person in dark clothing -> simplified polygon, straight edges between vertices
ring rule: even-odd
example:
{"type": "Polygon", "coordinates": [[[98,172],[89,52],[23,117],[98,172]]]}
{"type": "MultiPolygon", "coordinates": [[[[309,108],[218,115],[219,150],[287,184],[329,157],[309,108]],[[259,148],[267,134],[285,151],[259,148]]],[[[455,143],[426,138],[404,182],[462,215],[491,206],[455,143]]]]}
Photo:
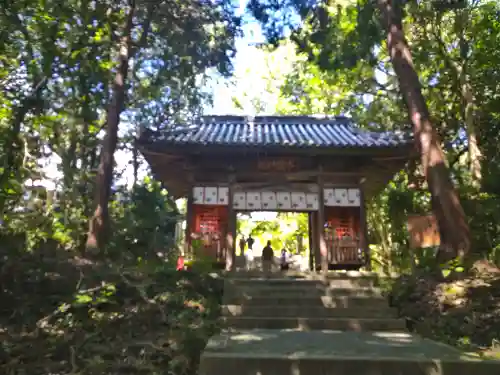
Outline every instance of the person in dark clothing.
{"type": "Polygon", "coordinates": [[[268,241],[267,244],[262,251],[262,268],[264,273],[267,274],[271,272],[274,259],[274,252],[271,246],[271,241],[268,241]]]}
{"type": "Polygon", "coordinates": [[[250,234],[247,240],[248,248],[251,250],[253,250],[253,245],[255,241],[254,240],[250,234]]]}
{"type": "Polygon", "coordinates": [[[243,235],[242,235],[239,241],[240,252],[243,257],[245,254],[246,241],[243,235]]]}

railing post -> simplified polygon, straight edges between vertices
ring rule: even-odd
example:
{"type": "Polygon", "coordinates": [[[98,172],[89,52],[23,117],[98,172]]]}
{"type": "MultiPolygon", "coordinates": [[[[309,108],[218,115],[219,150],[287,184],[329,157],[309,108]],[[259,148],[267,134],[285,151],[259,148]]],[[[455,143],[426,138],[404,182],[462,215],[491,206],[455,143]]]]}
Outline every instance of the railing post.
{"type": "Polygon", "coordinates": [[[326,242],[325,237],[325,230],[324,226],[325,222],[325,213],[324,206],[325,208],[324,195],[324,185],[323,181],[322,170],[320,169],[318,177],[318,190],[319,188],[318,199],[319,203],[318,210],[318,219],[317,223],[318,237],[319,246],[321,257],[321,270],[324,275],[328,272],[328,251],[326,242]]]}
{"type": "Polygon", "coordinates": [[[185,220],[186,220],[185,227],[185,234],[183,252],[184,256],[192,255],[191,252],[191,238],[193,222],[193,184],[190,184],[190,188],[187,195],[186,213],[185,220]]]}
{"type": "Polygon", "coordinates": [[[359,236],[360,245],[365,257],[365,268],[369,271],[371,271],[371,256],[369,247],[367,222],[366,203],[365,201],[364,186],[362,183],[360,186],[360,238],[359,236]]]}

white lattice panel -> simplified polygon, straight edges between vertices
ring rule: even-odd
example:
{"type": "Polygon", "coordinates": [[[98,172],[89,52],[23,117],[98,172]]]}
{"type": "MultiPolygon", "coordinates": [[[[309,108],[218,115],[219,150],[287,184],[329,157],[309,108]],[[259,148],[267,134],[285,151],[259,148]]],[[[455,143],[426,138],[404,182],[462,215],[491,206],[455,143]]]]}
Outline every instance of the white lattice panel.
{"type": "Polygon", "coordinates": [[[205,187],[204,203],[207,204],[214,205],[212,204],[217,204],[217,198],[218,188],[216,187],[205,187]]]}
{"type": "Polygon", "coordinates": [[[235,192],[233,196],[233,208],[239,210],[247,209],[246,208],[246,193],[242,192],[235,192]]]}
{"type": "Polygon", "coordinates": [[[260,210],[261,208],[261,193],[259,192],[247,192],[246,195],[246,209],[251,210],[260,210]]]}
{"type": "Polygon", "coordinates": [[[277,209],[277,202],[276,193],[274,192],[262,192],[261,195],[261,205],[262,209],[267,210],[273,210],[277,209]]]}
{"type": "Polygon", "coordinates": [[[229,188],[227,187],[219,187],[218,190],[218,204],[221,205],[226,205],[228,204],[229,192],[229,188]]]}
{"type": "Polygon", "coordinates": [[[348,204],[350,206],[359,207],[360,205],[360,190],[356,188],[351,188],[347,190],[348,204]]]}
{"type": "Polygon", "coordinates": [[[297,210],[305,210],[307,207],[306,201],[306,197],[305,193],[301,192],[292,192],[291,195],[291,201],[292,209],[297,210]]]}
{"type": "Polygon", "coordinates": [[[277,208],[282,210],[291,209],[291,194],[288,192],[278,192],[277,195],[277,208]]]}
{"type": "Polygon", "coordinates": [[[193,193],[193,203],[196,204],[203,204],[204,202],[204,187],[194,187],[193,190],[192,195],[193,193]]]}
{"type": "Polygon", "coordinates": [[[334,206],[336,205],[335,198],[335,190],[331,188],[325,188],[324,191],[324,205],[327,206],[334,206]]]}
{"type": "Polygon", "coordinates": [[[344,207],[350,205],[348,204],[347,189],[335,189],[335,206],[339,206],[344,207]]]}
{"type": "Polygon", "coordinates": [[[319,209],[318,194],[314,193],[307,193],[306,196],[306,202],[307,210],[317,210],[319,209]]]}

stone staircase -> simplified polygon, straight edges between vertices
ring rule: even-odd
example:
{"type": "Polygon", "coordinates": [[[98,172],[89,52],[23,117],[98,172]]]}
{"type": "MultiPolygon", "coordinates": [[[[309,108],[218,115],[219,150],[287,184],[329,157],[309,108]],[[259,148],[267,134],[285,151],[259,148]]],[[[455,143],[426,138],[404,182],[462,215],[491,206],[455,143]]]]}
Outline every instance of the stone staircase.
{"type": "Polygon", "coordinates": [[[210,340],[201,358],[200,375],[386,375],[489,375],[500,374],[500,361],[483,361],[448,346],[412,335],[405,331],[405,322],[397,318],[396,313],[388,304],[377,285],[377,277],[368,273],[332,273],[325,277],[314,275],[290,275],[276,274],[266,279],[254,272],[239,272],[225,279],[223,318],[226,328],[223,332],[210,340]]]}

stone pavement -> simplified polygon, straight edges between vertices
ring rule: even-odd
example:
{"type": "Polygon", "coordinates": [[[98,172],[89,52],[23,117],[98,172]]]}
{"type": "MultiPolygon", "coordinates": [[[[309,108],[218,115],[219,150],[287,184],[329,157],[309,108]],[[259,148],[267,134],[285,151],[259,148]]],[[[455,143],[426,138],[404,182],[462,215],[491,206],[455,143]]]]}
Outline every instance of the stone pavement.
{"type": "Polygon", "coordinates": [[[201,358],[200,375],[409,375],[500,375],[500,361],[485,361],[446,345],[422,338],[405,332],[405,324],[388,305],[377,286],[377,278],[371,274],[330,274],[326,280],[313,275],[295,275],[289,278],[274,274],[269,280],[252,273],[237,273],[225,279],[224,306],[223,310],[226,329],[210,340],[201,358]]]}

